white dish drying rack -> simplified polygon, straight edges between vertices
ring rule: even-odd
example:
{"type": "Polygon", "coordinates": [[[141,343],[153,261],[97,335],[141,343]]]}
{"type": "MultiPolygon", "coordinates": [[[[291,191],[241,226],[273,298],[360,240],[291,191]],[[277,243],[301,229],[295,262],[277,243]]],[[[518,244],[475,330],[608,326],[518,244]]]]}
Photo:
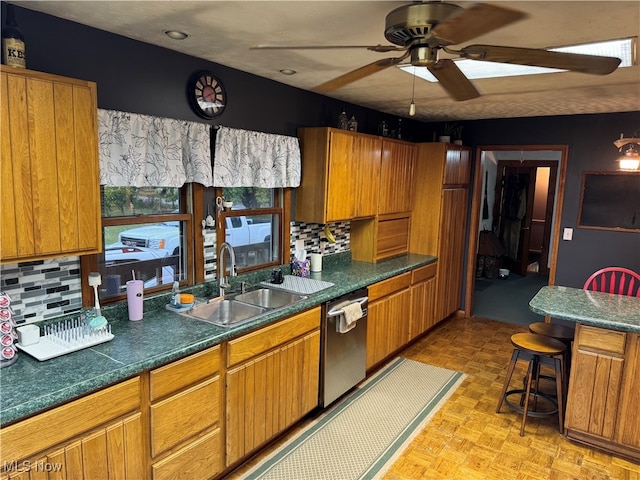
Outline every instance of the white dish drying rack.
{"type": "Polygon", "coordinates": [[[46,325],[42,327],[44,335],[41,335],[37,343],[27,345],[15,344],[18,348],[39,360],[43,361],[110,341],[115,337],[111,332],[111,326],[108,324],[100,328],[93,328],[85,323],[80,317],[75,319],[70,319],[46,325]]]}

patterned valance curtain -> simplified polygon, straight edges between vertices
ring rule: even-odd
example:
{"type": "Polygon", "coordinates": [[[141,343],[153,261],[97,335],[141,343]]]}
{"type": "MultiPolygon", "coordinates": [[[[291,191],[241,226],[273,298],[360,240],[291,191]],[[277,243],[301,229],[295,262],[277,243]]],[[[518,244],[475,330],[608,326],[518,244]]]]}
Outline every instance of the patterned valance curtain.
{"type": "Polygon", "coordinates": [[[213,182],[215,186],[226,187],[248,187],[271,188],[296,187],[300,185],[301,165],[300,149],[298,139],[294,137],[223,127],[219,127],[216,135],[213,168],[213,182]]]}
{"type": "Polygon", "coordinates": [[[196,182],[212,187],[211,144],[210,126],[206,124],[111,110],[98,109],[98,126],[100,154],[100,183],[107,186],[162,187],[181,187],[187,182],[196,182]]]}

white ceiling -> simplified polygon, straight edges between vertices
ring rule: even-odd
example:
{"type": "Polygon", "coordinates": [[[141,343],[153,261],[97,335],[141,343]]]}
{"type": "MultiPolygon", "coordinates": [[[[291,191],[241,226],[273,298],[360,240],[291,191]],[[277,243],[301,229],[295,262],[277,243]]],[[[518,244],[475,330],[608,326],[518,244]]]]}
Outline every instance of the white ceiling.
{"type": "MultiPolygon", "coordinates": [[[[250,50],[255,44],[302,45],[366,45],[389,44],[383,35],[386,13],[409,2],[385,1],[203,1],[10,1],[17,5],[174,50],[303,89],[308,89],[356,68],[386,57],[399,56],[399,52],[375,53],[364,49],[318,50],[250,50]],[[191,36],[183,41],[171,40],[162,33],[169,29],[187,32],[191,36]],[[278,71],[285,68],[295,70],[297,75],[285,76],[278,71]]],[[[472,81],[483,96],[464,102],[456,102],[450,99],[439,84],[417,81],[415,91],[418,120],[429,121],[499,118],[634,111],[640,110],[640,67],[636,65],[602,76],[569,72],[472,81]]],[[[640,5],[638,1],[581,1],[514,1],[494,2],[528,13],[528,18],[457,46],[480,44],[544,48],[634,36],[640,32],[640,5]]],[[[407,116],[412,86],[412,76],[392,67],[328,94],[334,98],[400,116],[407,116]]],[[[474,2],[454,2],[468,8],[474,2]]]]}

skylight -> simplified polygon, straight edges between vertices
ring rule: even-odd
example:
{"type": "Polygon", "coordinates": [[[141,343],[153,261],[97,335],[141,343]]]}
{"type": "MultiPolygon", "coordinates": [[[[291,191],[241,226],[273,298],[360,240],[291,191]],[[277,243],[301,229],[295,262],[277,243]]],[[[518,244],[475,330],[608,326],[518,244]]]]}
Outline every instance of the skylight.
{"type": "MultiPolygon", "coordinates": [[[[562,72],[566,70],[511,64],[462,59],[454,61],[467,78],[472,79],[492,78],[562,72]]],[[[634,47],[637,37],[629,38],[547,49],[551,51],[616,57],[622,59],[619,68],[635,65],[634,47]]],[[[397,68],[414,75],[430,82],[437,82],[436,78],[428,71],[427,67],[416,67],[409,65],[402,65],[397,68]]]]}

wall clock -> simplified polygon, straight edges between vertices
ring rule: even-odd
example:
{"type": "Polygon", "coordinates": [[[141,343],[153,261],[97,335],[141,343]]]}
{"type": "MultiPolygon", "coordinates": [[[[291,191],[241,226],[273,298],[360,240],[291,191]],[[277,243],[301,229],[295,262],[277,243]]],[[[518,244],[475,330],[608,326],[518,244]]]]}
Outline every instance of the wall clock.
{"type": "Polygon", "coordinates": [[[225,90],[222,82],[209,71],[199,71],[191,76],[188,85],[188,96],[192,107],[196,114],[206,119],[214,118],[222,113],[226,105],[227,99],[225,90]]]}

